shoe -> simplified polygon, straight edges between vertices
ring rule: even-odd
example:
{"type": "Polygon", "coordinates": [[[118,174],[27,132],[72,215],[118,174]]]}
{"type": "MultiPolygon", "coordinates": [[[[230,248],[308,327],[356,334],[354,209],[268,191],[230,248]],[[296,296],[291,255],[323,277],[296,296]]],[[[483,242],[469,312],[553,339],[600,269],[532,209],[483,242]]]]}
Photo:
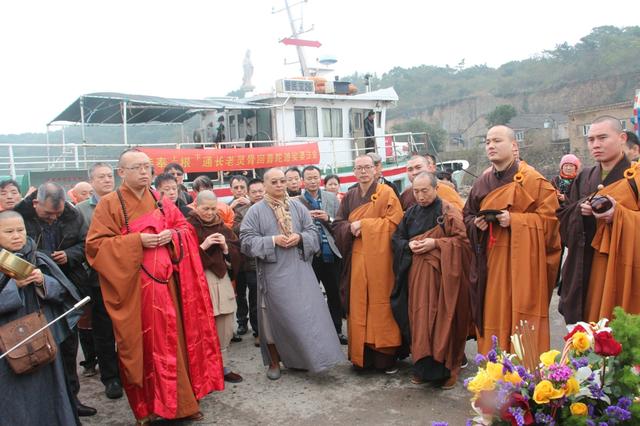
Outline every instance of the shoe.
{"type": "Polygon", "coordinates": [[[426,382],[417,376],[416,375],[412,375],[410,380],[412,384],[420,385],[425,383],[426,382]]]}
{"type": "Polygon", "coordinates": [[[234,343],[240,342],[242,341],[242,337],[238,336],[238,334],[234,333],[233,337],[231,338],[231,342],[236,342],[234,343]]]}
{"type": "Polygon", "coordinates": [[[260,347],[260,341],[259,336],[255,336],[254,339],[254,346],[256,347],[260,347]]]}
{"type": "Polygon", "coordinates": [[[247,334],[248,330],[247,326],[246,324],[242,324],[238,326],[237,330],[237,334],[239,335],[243,335],[247,334]]]}
{"type": "Polygon", "coordinates": [[[393,375],[397,373],[398,373],[399,369],[395,366],[391,367],[390,367],[384,370],[384,373],[388,375],[393,375]]]}
{"type": "Polygon", "coordinates": [[[338,335],[339,341],[341,345],[348,345],[348,339],[344,334],[340,333],[338,335]]]}
{"type": "Polygon", "coordinates": [[[454,389],[457,383],[458,375],[454,374],[442,384],[441,389],[446,390],[454,389]]]}
{"type": "Polygon", "coordinates": [[[119,380],[115,379],[105,384],[105,395],[110,399],[120,399],[123,395],[123,390],[119,380]]]}
{"type": "Polygon", "coordinates": [[[243,382],[243,378],[239,374],[232,372],[230,372],[224,375],[224,379],[226,382],[233,383],[239,383],[243,382]]]}
{"type": "Polygon", "coordinates": [[[84,366],[81,375],[84,377],[91,377],[96,375],[97,373],[97,371],[95,365],[93,366],[84,366]]]}
{"type": "Polygon", "coordinates": [[[76,403],[77,413],[79,417],[86,417],[93,416],[97,414],[97,410],[94,408],[87,406],[83,404],[78,401],[76,401],[76,403]]]}
{"type": "Polygon", "coordinates": [[[278,380],[281,376],[281,371],[278,365],[275,367],[269,367],[266,374],[269,379],[272,380],[278,380]]]}
{"type": "Polygon", "coordinates": [[[190,421],[195,421],[195,422],[199,421],[204,420],[205,417],[203,413],[199,411],[196,413],[191,415],[184,418],[183,419],[183,420],[190,421]]]}
{"type": "Polygon", "coordinates": [[[464,369],[468,367],[468,360],[465,353],[465,356],[464,354],[463,359],[461,365],[461,369],[464,369]]]}

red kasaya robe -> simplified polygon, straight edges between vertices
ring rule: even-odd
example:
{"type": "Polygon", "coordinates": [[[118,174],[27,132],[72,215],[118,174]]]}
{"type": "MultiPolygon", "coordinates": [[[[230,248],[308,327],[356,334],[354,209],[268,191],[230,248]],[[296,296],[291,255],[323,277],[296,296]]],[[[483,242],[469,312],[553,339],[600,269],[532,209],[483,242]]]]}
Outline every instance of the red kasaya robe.
{"type": "Polygon", "coordinates": [[[116,192],[109,194],[102,198],[96,208],[86,242],[87,260],[100,275],[100,283],[107,310],[113,322],[124,388],[135,417],[140,420],[153,414],[168,419],[185,417],[198,412],[198,400],[210,392],[224,388],[222,361],[210,297],[198,252],[198,245],[188,228],[185,218],[174,204],[165,199],[161,200],[162,209],[158,208],[151,192],[147,190],[140,199],[124,185],[119,190],[127,210],[129,225],[127,229],[121,203],[116,192]],[[173,237],[172,244],[154,248],[143,248],[140,233],[157,234],[166,229],[172,230],[173,237]]]}

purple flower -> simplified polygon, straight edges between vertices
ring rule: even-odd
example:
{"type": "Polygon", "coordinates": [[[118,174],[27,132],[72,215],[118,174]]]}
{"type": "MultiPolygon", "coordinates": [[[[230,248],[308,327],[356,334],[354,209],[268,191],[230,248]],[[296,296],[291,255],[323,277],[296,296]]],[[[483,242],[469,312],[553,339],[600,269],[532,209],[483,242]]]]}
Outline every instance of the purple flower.
{"type": "Polygon", "coordinates": [[[617,406],[625,410],[626,410],[631,406],[632,402],[631,398],[625,397],[624,396],[619,399],[617,406]]]}
{"type": "Polygon", "coordinates": [[[470,382],[473,378],[471,377],[466,379],[465,379],[463,383],[464,387],[467,388],[470,382]]]}
{"type": "Polygon", "coordinates": [[[497,356],[497,352],[493,349],[492,349],[487,353],[487,357],[489,361],[496,363],[498,362],[497,356]]]}
{"type": "Polygon", "coordinates": [[[466,423],[466,426],[473,426],[472,420],[470,419],[468,419],[466,423]]]}
{"type": "Polygon", "coordinates": [[[511,361],[506,357],[505,357],[503,361],[503,373],[507,373],[508,372],[512,373],[515,369],[515,367],[511,361]]]}
{"type": "Polygon", "coordinates": [[[596,426],[595,422],[594,421],[590,419],[586,419],[586,425],[589,426],[596,426]]]}
{"type": "Polygon", "coordinates": [[[513,417],[513,418],[516,422],[517,426],[524,426],[525,424],[524,415],[524,411],[519,407],[510,407],[509,406],[508,411],[513,417]]]}
{"type": "Polygon", "coordinates": [[[602,388],[596,384],[593,384],[588,386],[589,389],[593,397],[593,398],[598,399],[602,398],[605,394],[602,388]]]}
{"type": "Polygon", "coordinates": [[[446,422],[440,422],[432,421],[431,426],[448,426],[448,423],[446,422]]]}
{"type": "Polygon", "coordinates": [[[572,371],[569,367],[562,365],[556,364],[552,364],[549,368],[549,374],[548,376],[550,380],[563,383],[567,381],[572,375],[572,371]]]}
{"type": "Polygon", "coordinates": [[[553,417],[543,412],[536,412],[535,415],[535,420],[536,424],[547,424],[551,426],[555,425],[555,421],[554,421],[553,417]]]}
{"type": "Polygon", "coordinates": [[[589,365],[589,361],[587,357],[579,357],[571,360],[572,365],[575,370],[577,370],[580,368],[585,367],[589,365]]]}
{"type": "Polygon", "coordinates": [[[488,360],[486,358],[485,356],[481,354],[477,354],[474,361],[476,365],[480,365],[488,360]]]}
{"type": "Polygon", "coordinates": [[[497,353],[498,349],[498,337],[496,335],[492,335],[492,349],[496,351],[497,353]]]}
{"type": "Polygon", "coordinates": [[[605,409],[605,414],[610,417],[610,420],[614,420],[614,425],[618,421],[622,422],[631,419],[631,414],[629,411],[618,406],[610,406],[605,409]]]}

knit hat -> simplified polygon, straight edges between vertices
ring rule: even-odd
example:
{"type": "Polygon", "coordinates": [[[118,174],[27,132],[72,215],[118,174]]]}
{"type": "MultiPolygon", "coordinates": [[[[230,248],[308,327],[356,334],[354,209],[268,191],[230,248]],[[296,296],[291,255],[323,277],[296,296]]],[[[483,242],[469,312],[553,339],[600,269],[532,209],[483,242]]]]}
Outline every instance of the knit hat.
{"type": "Polygon", "coordinates": [[[572,164],[576,166],[576,169],[579,169],[581,164],[580,160],[574,155],[572,154],[567,154],[562,157],[560,164],[560,169],[562,169],[563,165],[566,164],[572,164]]]}

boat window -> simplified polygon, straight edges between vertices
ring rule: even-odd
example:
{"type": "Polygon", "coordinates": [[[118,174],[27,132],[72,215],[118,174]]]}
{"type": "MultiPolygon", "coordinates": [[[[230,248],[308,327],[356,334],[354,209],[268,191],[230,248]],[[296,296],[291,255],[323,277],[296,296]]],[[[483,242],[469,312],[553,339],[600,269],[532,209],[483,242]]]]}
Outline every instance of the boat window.
{"type": "Polygon", "coordinates": [[[382,114],[379,110],[375,115],[375,123],[377,128],[381,128],[382,126],[382,114]]]}
{"type": "Polygon", "coordinates": [[[296,137],[317,137],[318,135],[317,108],[313,107],[294,107],[296,137]]]}
{"type": "Polygon", "coordinates": [[[361,112],[357,112],[355,113],[354,114],[354,126],[356,130],[360,130],[362,128],[363,122],[363,116],[361,112]]]}
{"type": "Polygon", "coordinates": [[[323,137],[343,137],[342,114],[342,109],[336,108],[322,108],[323,132],[323,137]]]}

